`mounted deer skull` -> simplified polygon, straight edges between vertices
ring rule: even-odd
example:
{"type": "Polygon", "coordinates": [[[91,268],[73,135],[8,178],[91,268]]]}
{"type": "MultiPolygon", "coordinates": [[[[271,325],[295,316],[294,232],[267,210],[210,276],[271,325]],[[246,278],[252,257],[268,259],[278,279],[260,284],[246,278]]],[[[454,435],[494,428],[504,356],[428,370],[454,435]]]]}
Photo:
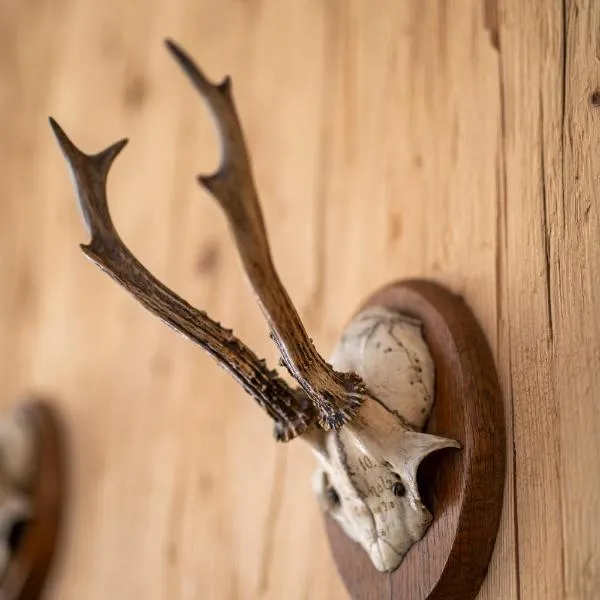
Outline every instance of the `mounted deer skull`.
{"type": "Polygon", "coordinates": [[[274,421],[276,440],[287,441],[299,436],[310,444],[319,459],[320,466],[315,481],[317,495],[323,507],[333,515],[349,536],[361,544],[378,570],[391,571],[398,566],[409,547],[424,535],[432,516],[422,504],[416,482],[416,471],[423,457],[438,449],[459,446],[456,441],[421,433],[433,402],[433,364],[417,322],[383,309],[362,313],[351,323],[329,365],[315,349],[274,267],[244,139],[232,96],[230,78],[217,85],[211,83],[178,46],[168,40],[167,47],[206,102],[217,124],[223,149],[222,164],[214,174],[197,178],[200,184],[216,198],[227,217],[246,274],[255,293],[285,367],[301,387],[291,388],[243,343],[206,314],[194,308],[159,281],[132,255],[115,230],[107,205],[106,181],[112,162],[127,143],[123,139],[95,156],[81,153],[52,118],[51,125],[72,172],[82,213],[92,241],[82,247],[83,252],[152,312],[177,331],[197,343],[227,369],[274,421]]]}

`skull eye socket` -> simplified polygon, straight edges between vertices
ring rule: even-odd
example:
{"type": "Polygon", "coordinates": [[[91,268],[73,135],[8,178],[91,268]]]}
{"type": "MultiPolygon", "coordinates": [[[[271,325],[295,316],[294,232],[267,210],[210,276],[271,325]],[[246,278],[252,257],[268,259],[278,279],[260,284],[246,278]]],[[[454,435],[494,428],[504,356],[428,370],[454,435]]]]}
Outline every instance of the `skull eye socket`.
{"type": "Polygon", "coordinates": [[[406,489],[404,485],[401,481],[396,481],[392,486],[392,493],[397,497],[403,497],[406,493],[406,489]]]}
{"type": "Polygon", "coordinates": [[[406,488],[400,477],[397,472],[392,473],[395,480],[391,487],[392,494],[397,497],[401,497],[405,496],[406,492],[406,488]]]}

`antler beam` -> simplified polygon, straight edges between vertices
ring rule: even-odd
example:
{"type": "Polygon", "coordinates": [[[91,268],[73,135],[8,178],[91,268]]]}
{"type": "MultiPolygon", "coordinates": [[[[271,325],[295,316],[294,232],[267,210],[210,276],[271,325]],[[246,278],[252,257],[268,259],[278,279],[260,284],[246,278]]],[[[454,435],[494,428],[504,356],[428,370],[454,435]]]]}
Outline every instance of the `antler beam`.
{"type": "Polygon", "coordinates": [[[122,241],[112,222],[107,203],[106,180],[113,161],[128,141],[121,140],[97,155],[86,155],[73,144],[55,120],[50,118],[51,126],[72,172],[83,217],[91,236],[91,243],[80,246],[83,252],[149,310],[175,330],[198,344],[216,359],[242,386],[275,421],[275,434],[277,439],[287,441],[304,432],[313,419],[314,411],[306,398],[288,385],[231,332],[212,320],[205,312],[197,310],[158,280],[139,262],[122,241]]]}
{"type": "Polygon", "coordinates": [[[315,349],[273,265],[263,218],[252,174],[250,161],[231,91],[231,81],[228,76],[218,85],[211,83],[183,50],[171,41],[166,41],[167,46],[194,86],[206,101],[216,123],[222,144],[222,163],[214,174],[197,177],[200,184],[210,192],[219,203],[229,222],[244,268],[286,367],[318,409],[321,426],[326,429],[339,427],[353,416],[367,392],[362,382],[356,375],[336,373],[315,349]]]}

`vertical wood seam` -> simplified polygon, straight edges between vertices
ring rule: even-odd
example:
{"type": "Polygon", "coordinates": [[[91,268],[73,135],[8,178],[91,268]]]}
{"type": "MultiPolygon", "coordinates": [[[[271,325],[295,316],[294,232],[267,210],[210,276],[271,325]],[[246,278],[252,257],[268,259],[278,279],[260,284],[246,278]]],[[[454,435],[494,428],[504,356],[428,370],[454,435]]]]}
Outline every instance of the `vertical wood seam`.
{"type": "Polygon", "coordinates": [[[545,272],[545,287],[550,346],[551,353],[553,352],[554,342],[553,308],[552,291],[552,281],[551,263],[552,247],[551,232],[549,228],[548,213],[548,201],[546,183],[545,149],[544,138],[544,118],[543,95],[540,87],[539,94],[539,135],[540,157],[539,156],[542,202],[542,235],[544,242],[545,272]]]}
{"type": "MultiPolygon", "coordinates": [[[[562,0],[562,44],[562,104],[561,127],[561,157],[560,162],[562,171],[559,180],[562,186],[561,195],[562,224],[563,228],[561,235],[564,235],[566,226],[565,213],[565,153],[567,86],[568,66],[567,60],[568,56],[568,19],[567,0],[562,0]]],[[[561,517],[560,522],[561,551],[560,555],[561,559],[561,572],[562,596],[566,598],[566,569],[565,546],[564,515],[564,507],[562,486],[558,485],[558,504],[561,517]]],[[[556,446],[557,450],[557,464],[559,468],[562,463],[562,452],[560,434],[561,425],[560,420],[560,411],[557,411],[559,438],[556,446]]],[[[551,368],[554,373],[556,364],[556,358],[554,352],[554,347],[552,347],[551,362],[551,368]]],[[[554,406],[557,407],[557,399],[555,398],[554,406]]],[[[559,480],[560,482],[560,473],[558,473],[559,480]]]]}
{"type": "Polygon", "coordinates": [[[496,265],[497,343],[500,339],[500,330],[503,324],[506,329],[506,341],[508,380],[507,401],[510,405],[511,412],[510,421],[512,445],[511,454],[506,458],[512,462],[512,482],[513,490],[512,499],[514,542],[514,557],[517,600],[521,598],[518,513],[518,498],[515,433],[515,412],[512,367],[510,319],[503,320],[504,312],[503,292],[504,286],[508,284],[508,278],[505,282],[505,270],[502,258],[502,250],[507,253],[508,243],[507,218],[508,212],[507,161],[506,138],[506,89],[504,77],[502,30],[499,4],[500,0],[496,0],[496,23],[495,46],[498,57],[498,84],[500,111],[500,159],[497,168],[497,179],[502,178],[497,183],[497,220],[496,243],[496,265]]]}

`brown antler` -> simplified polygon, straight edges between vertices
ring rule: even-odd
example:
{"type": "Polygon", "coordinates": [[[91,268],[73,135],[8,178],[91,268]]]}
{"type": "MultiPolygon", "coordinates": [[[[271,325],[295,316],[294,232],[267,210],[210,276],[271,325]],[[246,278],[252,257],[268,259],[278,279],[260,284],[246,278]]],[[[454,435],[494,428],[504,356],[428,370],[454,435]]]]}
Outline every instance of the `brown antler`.
{"type": "Polygon", "coordinates": [[[205,313],[194,308],[158,280],[136,259],[123,242],[115,229],[108,209],[106,195],[106,180],[113,161],[128,141],[120,141],[98,154],[90,156],[83,153],[71,142],[56,121],[49,119],[53,130],[72,172],[80,206],[86,224],[91,235],[91,243],[80,246],[85,254],[136,298],[140,303],[174,329],[197,343],[216,359],[230,373],[270,416],[275,422],[275,434],[277,439],[287,441],[303,433],[314,418],[314,409],[303,395],[292,389],[245,345],[229,331],[214,321],[205,313]]]}
{"type": "MultiPolygon", "coordinates": [[[[207,103],[216,122],[223,147],[221,167],[212,175],[199,177],[199,181],[218,201],[227,216],[245,271],[259,301],[285,365],[317,409],[319,421],[323,428],[339,427],[350,419],[368,392],[358,375],[336,373],[318,353],[306,333],[298,315],[277,274],[272,262],[263,219],[253,181],[250,163],[231,93],[231,83],[228,77],[219,86],[209,82],[187,55],[169,40],[167,46],[207,103]]],[[[228,369],[275,421],[277,438],[286,440],[303,433],[314,419],[314,409],[301,390],[292,390],[247,347],[204,313],[195,309],[160,282],[142,266],[122,242],[112,223],[106,201],[106,180],[111,164],[126,142],[119,142],[97,155],[87,156],[76,148],[52,118],[52,126],[73,173],[81,207],[92,238],[91,244],[81,247],[87,255],[151,311],[175,329],[198,343],[228,369]]]]}
{"type": "Polygon", "coordinates": [[[326,362],[315,349],[273,265],[263,218],[254,184],[250,162],[231,92],[231,81],[228,76],[220,85],[213,85],[182,50],[171,41],[167,41],[167,46],[190,80],[206,101],[217,124],[223,148],[222,164],[214,174],[197,178],[199,182],[214,196],[224,211],[236,242],[243,265],[271,331],[271,336],[278,347],[285,365],[318,409],[320,423],[326,429],[339,426],[351,418],[366,393],[365,386],[357,375],[337,373],[326,362]]]}

